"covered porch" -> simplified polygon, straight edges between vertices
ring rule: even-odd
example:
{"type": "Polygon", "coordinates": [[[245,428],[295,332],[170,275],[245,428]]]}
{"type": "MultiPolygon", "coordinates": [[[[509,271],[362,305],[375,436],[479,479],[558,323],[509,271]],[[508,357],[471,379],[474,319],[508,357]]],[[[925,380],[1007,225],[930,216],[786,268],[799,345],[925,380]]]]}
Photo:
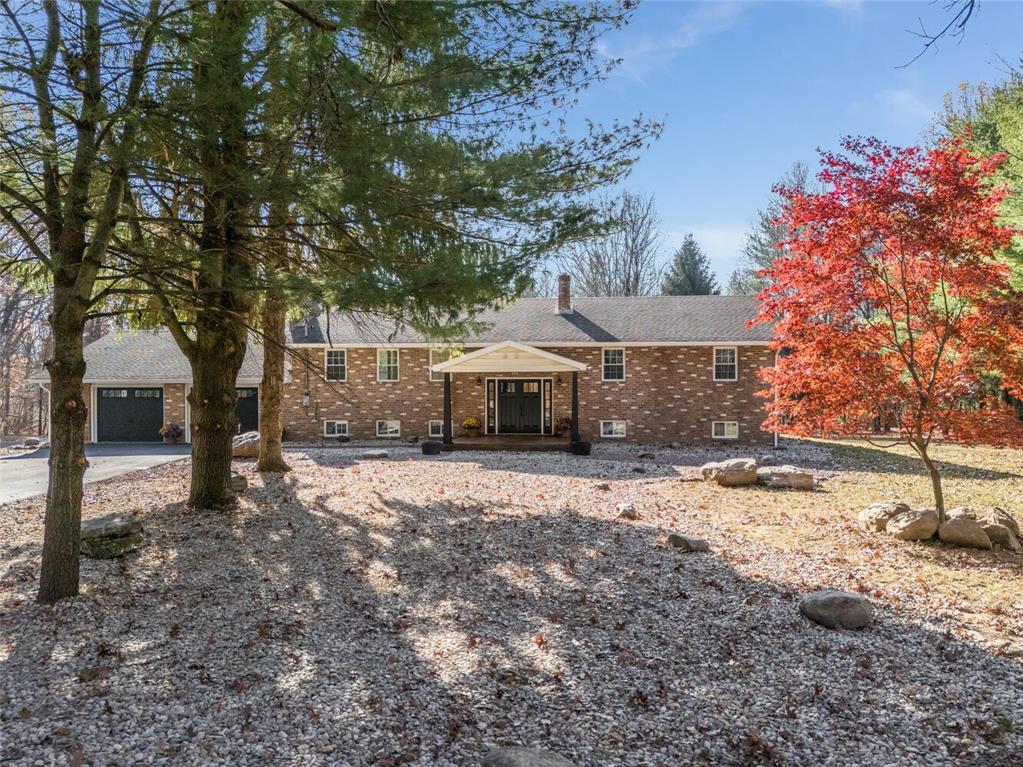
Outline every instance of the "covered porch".
{"type": "Polygon", "coordinates": [[[512,341],[504,341],[433,365],[431,370],[443,376],[443,413],[442,430],[445,449],[565,449],[570,442],[579,442],[579,373],[587,368],[586,364],[548,351],[512,341]],[[463,436],[455,439],[452,432],[452,378],[461,374],[476,377],[477,384],[485,382],[485,410],[483,420],[483,436],[463,436]],[[571,389],[569,416],[571,422],[568,438],[554,436],[554,387],[564,374],[570,375],[571,389]]]}

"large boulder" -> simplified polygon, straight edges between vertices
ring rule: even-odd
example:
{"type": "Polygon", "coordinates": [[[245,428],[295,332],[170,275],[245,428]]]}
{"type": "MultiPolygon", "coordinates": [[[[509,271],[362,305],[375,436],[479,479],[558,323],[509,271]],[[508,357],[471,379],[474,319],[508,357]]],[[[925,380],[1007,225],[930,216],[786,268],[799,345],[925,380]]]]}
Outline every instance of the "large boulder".
{"type": "Polygon", "coordinates": [[[992,549],[992,543],[982,524],[975,519],[964,516],[960,516],[947,520],[939,526],[938,535],[941,540],[946,543],[959,546],[986,549],[992,549]]]}
{"type": "Polygon", "coordinates": [[[757,482],[769,487],[790,489],[807,490],[814,488],[815,482],[813,475],[805,470],[789,465],[771,466],[757,468],[756,472],[757,482]]]}
{"type": "Polygon", "coordinates": [[[989,509],[977,516],[977,520],[985,524],[998,524],[1007,527],[1013,534],[1016,538],[1020,538],[1021,532],[1019,523],[1012,514],[1004,509],[998,507],[994,507],[989,509]]]}
{"type": "Polygon", "coordinates": [[[236,458],[258,458],[260,437],[258,431],[252,431],[237,435],[233,439],[233,444],[232,455],[236,458]]]}
{"type": "Polygon", "coordinates": [[[702,475],[705,480],[715,482],[721,486],[729,487],[751,485],[757,481],[757,463],[751,458],[737,458],[723,461],[704,464],[701,468],[702,475]]]}
{"type": "Polygon", "coordinates": [[[483,760],[483,767],[574,767],[573,763],[553,751],[541,749],[513,746],[492,749],[483,760]]]}
{"type": "Polygon", "coordinates": [[[896,501],[882,501],[873,504],[862,510],[858,516],[859,523],[864,529],[874,532],[883,532],[889,520],[893,517],[901,513],[910,511],[908,504],[896,501]]]}
{"type": "Polygon", "coordinates": [[[27,447],[31,448],[35,448],[39,447],[41,443],[41,439],[38,437],[27,437],[23,440],[23,444],[27,447]]]}
{"type": "Polygon", "coordinates": [[[81,523],[81,552],[83,556],[96,559],[108,559],[122,556],[133,550],[141,541],[142,525],[136,518],[122,515],[109,515],[102,517],[83,519],[81,523]]]}
{"type": "Polygon", "coordinates": [[[994,546],[1000,547],[1016,553],[1023,553],[1023,546],[1016,535],[1014,535],[1010,528],[1001,524],[983,523],[983,529],[994,546]]]}
{"type": "Polygon", "coordinates": [[[889,519],[885,527],[885,531],[900,540],[910,541],[925,540],[932,538],[938,530],[939,524],[937,512],[934,508],[920,508],[899,513],[889,519]]]}
{"type": "Polygon", "coordinates": [[[823,590],[806,595],[801,601],[799,609],[802,614],[812,621],[831,629],[859,629],[870,624],[874,617],[874,609],[870,602],[861,595],[843,591],[823,590]]]}

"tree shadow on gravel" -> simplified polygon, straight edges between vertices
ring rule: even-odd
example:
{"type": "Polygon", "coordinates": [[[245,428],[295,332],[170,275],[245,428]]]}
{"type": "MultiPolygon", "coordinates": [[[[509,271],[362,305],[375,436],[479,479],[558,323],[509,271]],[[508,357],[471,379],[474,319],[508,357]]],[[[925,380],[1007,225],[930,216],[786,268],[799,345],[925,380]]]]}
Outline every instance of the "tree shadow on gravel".
{"type": "MultiPolygon", "coordinates": [[[[863,444],[836,443],[832,446],[836,459],[844,466],[851,470],[926,476],[926,471],[920,459],[915,456],[896,453],[886,449],[863,444]]],[[[989,467],[981,468],[948,461],[932,456],[933,460],[944,478],[990,480],[1023,479],[1023,473],[989,467]]]]}
{"type": "MultiPolygon", "coordinates": [[[[292,475],[251,475],[246,504],[236,515],[195,514],[174,503],[146,515],[150,544],[140,556],[89,566],[87,597],[49,609],[7,597],[0,614],[6,652],[2,663],[4,750],[0,757],[15,764],[68,759],[80,749],[83,763],[374,765],[475,765],[492,744],[544,744],[582,765],[1009,763],[1023,744],[1023,664],[886,615],[864,632],[832,632],[808,623],[797,614],[798,596],[767,581],[747,580],[716,554],[684,554],[659,544],[664,530],[578,511],[571,503],[538,512],[515,501],[443,492],[444,466],[434,465],[438,482],[414,489],[388,480],[387,466],[358,486],[315,487],[292,475]]],[[[5,579],[39,554],[33,550],[5,562],[5,579]]]]}

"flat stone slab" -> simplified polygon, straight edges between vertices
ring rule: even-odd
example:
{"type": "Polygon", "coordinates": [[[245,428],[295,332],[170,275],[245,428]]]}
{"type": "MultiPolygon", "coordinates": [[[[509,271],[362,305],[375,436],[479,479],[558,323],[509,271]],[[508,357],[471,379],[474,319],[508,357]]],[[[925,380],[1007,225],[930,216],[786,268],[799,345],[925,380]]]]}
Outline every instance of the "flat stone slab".
{"type": "Polygon", "coordinates": [[[832,590],[823,590],[806,595],[800,603],[800,612],[811,621],[832,629],[859,629],[870,624],[874,617],[874,609],[871,603],[861,595],[848,592],[832,590]]]}
{"type": "Polygon", "coordinates": [[[362,452],[360,458],[364,460],[379,460],[386,459],[390,456],[386,449],[370,449],[362,452]]]}
{"type": "Polygon", "coordinates": [[[666,539],[666,543],[669,547],[679,549],[685,552],[705,552],[709,551],[709,543],[705,540],[674,533],[670,533],[666,539]]]}
{"type": "Polygon", "coordinates": [[[492,749],[483,760],[483,767],[576,767],[571,761],[550,750],[513,746],[492,749]]]}

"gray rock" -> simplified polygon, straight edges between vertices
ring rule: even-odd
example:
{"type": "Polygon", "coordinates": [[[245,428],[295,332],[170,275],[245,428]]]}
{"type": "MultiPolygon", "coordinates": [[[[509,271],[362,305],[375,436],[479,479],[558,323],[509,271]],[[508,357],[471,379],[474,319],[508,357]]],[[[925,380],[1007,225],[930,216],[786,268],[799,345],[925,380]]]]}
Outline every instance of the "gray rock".
{"type": "Polygon", "coordinates": [[[686,552],[705,552],[709,551],[709,545],[707,541],[675,533],[671,533],[666,537],[666,542],[669,547],[676,548],[686,552]]]}
{"type": "Polygon", "coordinates": [[[757,459],[758,466],[765,467],[772,467],[777,465],[777,459],[770,455],[761,455],[757,459]]]}
{"type": "Polygon", "coordinates": [[[260,439],[258,430],[236,435],[233,439],[232,457],[237,458],[258,458],[259,452],[259,443],[260,439]]]}
{"type": "Polygon", "coordinates": [[[652,452],[643,452],[638,454],[639,459],[653,459],[657,456],[652,452]]]}
{"type": "Polygon", "coordinates": [[[806,471],[790,465],[758,468],[756,472],[757,482],[768,487],[789,489],[808,490],[813,489],[815,482],[813,475],[806,471]]]}
{"type": "Polygon", "coordinates": [[[364,460],[376,460],[387,459],[389,455],[387,449],[370,449],[362,452],[360,457],[364,460]]]}
{"type": "Polygon", "coordinates": [[[720,486],[729,487],[751,485],[757,481],[757,463],[751,458],[737,458],[723,461],[704,464],[700,469],[704,480],[716,482],[720,486]]]}
{"type": "Polygon", "coordinates": [[[233,491],[237,493],[241,493],[247,491],[247,479],[244,475],[236,473],[232,473],[230,484],[233,491]]]}
{"type": "Polygon", "coordinates": [[[870,624],[874,617],[874,609],[871,603],[861,595],[843,591],[823,590],[806,595],[800,602],[800,612],[811,621],[832,629],[859,629],[870,624]]]}
{"type": "Polygon", "coordinates": [[[999,507],[992,507],[978,516],[978,520],[986,524],[999,524],[1008,528],[1016,538],[1020,538],[1021,530],[1019,523],[1013,515],[1006,510],[999,507]]]}
{"type": "Polygon", "coordinates": [[[950,509],[946,513],[946,520],[951,520],[963,518],[967,519],[976,520],[978,517],[974,508],[965,506],[961,506],[950,509]]]}
{"type": "Polygon", "coordinates": [[[617,513],[620,518],[631,520],[635,520],[639,518],[639,515],[633,503],[619,503],[616,508],[617,513]]]}
{"type": "Polygon", "coordinates": [[[948,520],[939,526],[938,535],[943,542],[959,546],[986,549],[992,549],[992,542],[979,521],[963,516],[948,520]]]}
{"type": "Polygon", "coordinates": [[[1016,553],[1023,553],[1023,546],[1016,535],[1014,535],[1010,528],[1001,524],[989,524],[983,524],[983,529],[994,546],[1000,547],[1016,553]]]}
{"type": "Polygon", "coordinates": [[[28,437],[23,440],[24,447],[34,448],[37,447],[41,444],[41,439],[37,437],[28,437]]]}
{"type": "Polygon", "coordinates": [[[483,760],[483,767],[575,767],[571,761],[550,750],[513,746],[492,749],[483,760]]]}
{"type": "Polygon", "coordinates": [[[862,510],[858,516],[858,521],[863,528],[873,532],[881,532],[885,530],[888,521],[898,514],[910,511],[908,504],[896,501],[881,501],[873,504],[862,510]]]}
{"type": "Polygon", "coordinates": [[[936,510],[932,508],[921,508],[900,513],[890,518],[885,527],[886,532],[898,539],[907,541],[926,540],[934,536],[938,529],[938,516],[936,510]]]}
{"type": "Polygon", "coordinates": [[[123,556],[133,550],[141,542],[142,524],[131,516],[111,515],[103,517],[84,519],[81,524],[81,552],[83,556],[96,559],[105,559],[123,556]]]}

